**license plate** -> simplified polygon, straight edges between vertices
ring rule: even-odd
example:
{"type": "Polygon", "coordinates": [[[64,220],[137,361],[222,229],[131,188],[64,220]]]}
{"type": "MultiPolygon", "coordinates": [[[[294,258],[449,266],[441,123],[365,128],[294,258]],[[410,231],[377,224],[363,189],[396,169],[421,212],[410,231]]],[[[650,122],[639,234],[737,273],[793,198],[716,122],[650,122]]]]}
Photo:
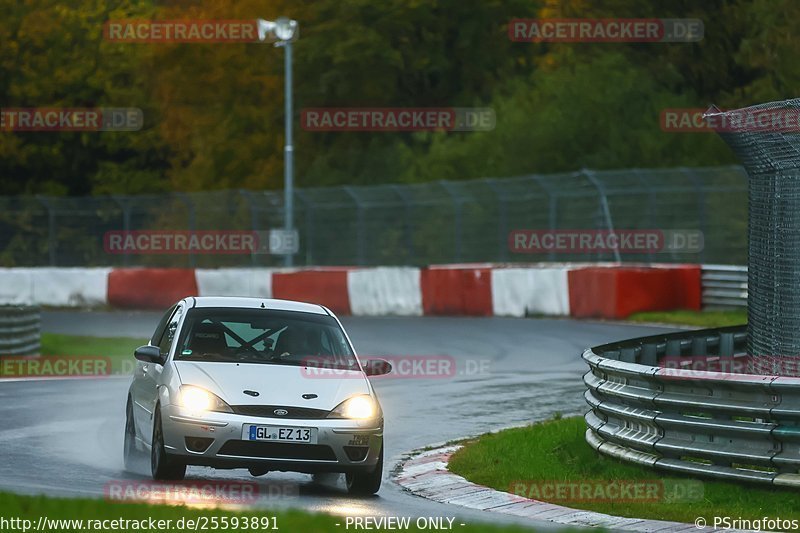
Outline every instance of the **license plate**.
{"type": "Polygon", "coordinates": [[[243,438],[244,440],[259,441],[288,442],[293,443],[316,444],[317,440],[317,428],[276,426],[256,425],[245,425],[243,438]]]}

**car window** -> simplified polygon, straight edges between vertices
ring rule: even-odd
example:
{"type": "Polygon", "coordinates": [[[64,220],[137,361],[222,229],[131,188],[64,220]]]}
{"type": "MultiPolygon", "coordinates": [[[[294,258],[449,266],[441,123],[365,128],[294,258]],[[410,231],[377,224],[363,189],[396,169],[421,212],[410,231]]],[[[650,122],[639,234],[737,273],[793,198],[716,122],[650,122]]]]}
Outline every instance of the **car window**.
{"type": "Polygon", "coordinates": [[[336,320],[329,316],[308,313],[241,309],[193,309],[188,312],[176,355],[174,360],[273,364],[303,366],[311,364],[343,369],[357,369],[358,364],[341,328],[336,320]]]}
{"type": "Polygon", "coordinates": [[[178,305],[174,305],[168,309],[161,318],[157,326],[153,335],[150,340],[150,344],[154,346],[158,345],[161,338],[162,337],[167,324],[170,318],[178,305]]]}
{"type": "Polygon", "coordinates": [[[183,311],[182,307],[178,306],[169,321],[167,326],[164,331],[159,343],[159,347],[162,355],[167,355],[169,351],[180,321],[183,311]]]}

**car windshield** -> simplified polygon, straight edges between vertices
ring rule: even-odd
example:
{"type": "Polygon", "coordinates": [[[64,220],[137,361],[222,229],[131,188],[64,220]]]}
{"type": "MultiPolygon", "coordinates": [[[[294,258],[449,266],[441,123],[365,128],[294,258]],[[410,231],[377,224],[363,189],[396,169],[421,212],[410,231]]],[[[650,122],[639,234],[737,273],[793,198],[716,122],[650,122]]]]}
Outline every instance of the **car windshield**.
{"type": "Polygon", "coordinates": [[[301,366],[316,366],[339,369],[358,370],[358,364],[349,344],[337,321],[331,316],[300,312],[293,312],[256,309],[197,308],[189,311],[175,352],[175,361],[191,361],[270,364],[301,366]]]}

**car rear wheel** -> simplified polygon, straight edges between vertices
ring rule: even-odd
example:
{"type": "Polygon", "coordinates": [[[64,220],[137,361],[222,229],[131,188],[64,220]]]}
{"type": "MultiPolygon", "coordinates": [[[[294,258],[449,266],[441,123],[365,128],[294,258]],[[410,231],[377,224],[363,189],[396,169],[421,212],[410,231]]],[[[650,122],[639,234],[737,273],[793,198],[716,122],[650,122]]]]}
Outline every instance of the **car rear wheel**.
{"type": "Polygon", "coordinates": [[[379,459],[373,471],[369,473],[347,473],[345,477],[347,489],[350,494],[357,495],[372,495],[378,492],[381,486],[383,470],[383,445],[379,453],[379,459]]]}
{"type": "Polygon", "coordinates": [[[159,405],[157,406],[155,415],[151,454],[151,469],[152,477],[156,480],[180,480],[184,479],[186,471],[186,465],[165,452],[163,432],[159,405]]]}

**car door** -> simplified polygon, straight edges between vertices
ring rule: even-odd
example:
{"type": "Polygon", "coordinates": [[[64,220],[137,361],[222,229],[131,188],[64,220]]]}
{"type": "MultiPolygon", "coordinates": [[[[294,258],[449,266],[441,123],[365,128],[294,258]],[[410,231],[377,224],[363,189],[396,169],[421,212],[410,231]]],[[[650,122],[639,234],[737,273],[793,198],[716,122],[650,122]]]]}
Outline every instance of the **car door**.
{"type": "MultiPolygon", "coordinates": [[[[144,398],[143,389],[145,375],[143,371],[144,363],[137,360],[134,369],[133,381],[130,390],[130,394],[132,402],[132,408],[135,425],[137,429],[137,433],[141,438],[145,433],[143,429],[146,425],[146,421],[150,418],[147,410],[144,406],[146,399],[144,398]]],[[[157,346],[177,306],[173,304],[162,316],[148,344],[152,346],[157,346]]]]}
{"type": "MultiPolygon", "coordinates": [[[[140,415],[140,426],[145,441],[149,442],[152,435],[154,413],[156,404],[158,400],[158,387],[161,382],[161,375],[164,369],[163,363],[153,363],[138,361],[136,380],[138,387],[138,395],[137,404],[140,415]]],[[[159,329],[151,340],[152,345],[158,346],[162,357],[162,361],[166,361],[175,338],[185,307],[180,303],[174,309],[168,320],[160,330],[160,335],[158,339],[155,338],[159,331],[159,329]]]]}

